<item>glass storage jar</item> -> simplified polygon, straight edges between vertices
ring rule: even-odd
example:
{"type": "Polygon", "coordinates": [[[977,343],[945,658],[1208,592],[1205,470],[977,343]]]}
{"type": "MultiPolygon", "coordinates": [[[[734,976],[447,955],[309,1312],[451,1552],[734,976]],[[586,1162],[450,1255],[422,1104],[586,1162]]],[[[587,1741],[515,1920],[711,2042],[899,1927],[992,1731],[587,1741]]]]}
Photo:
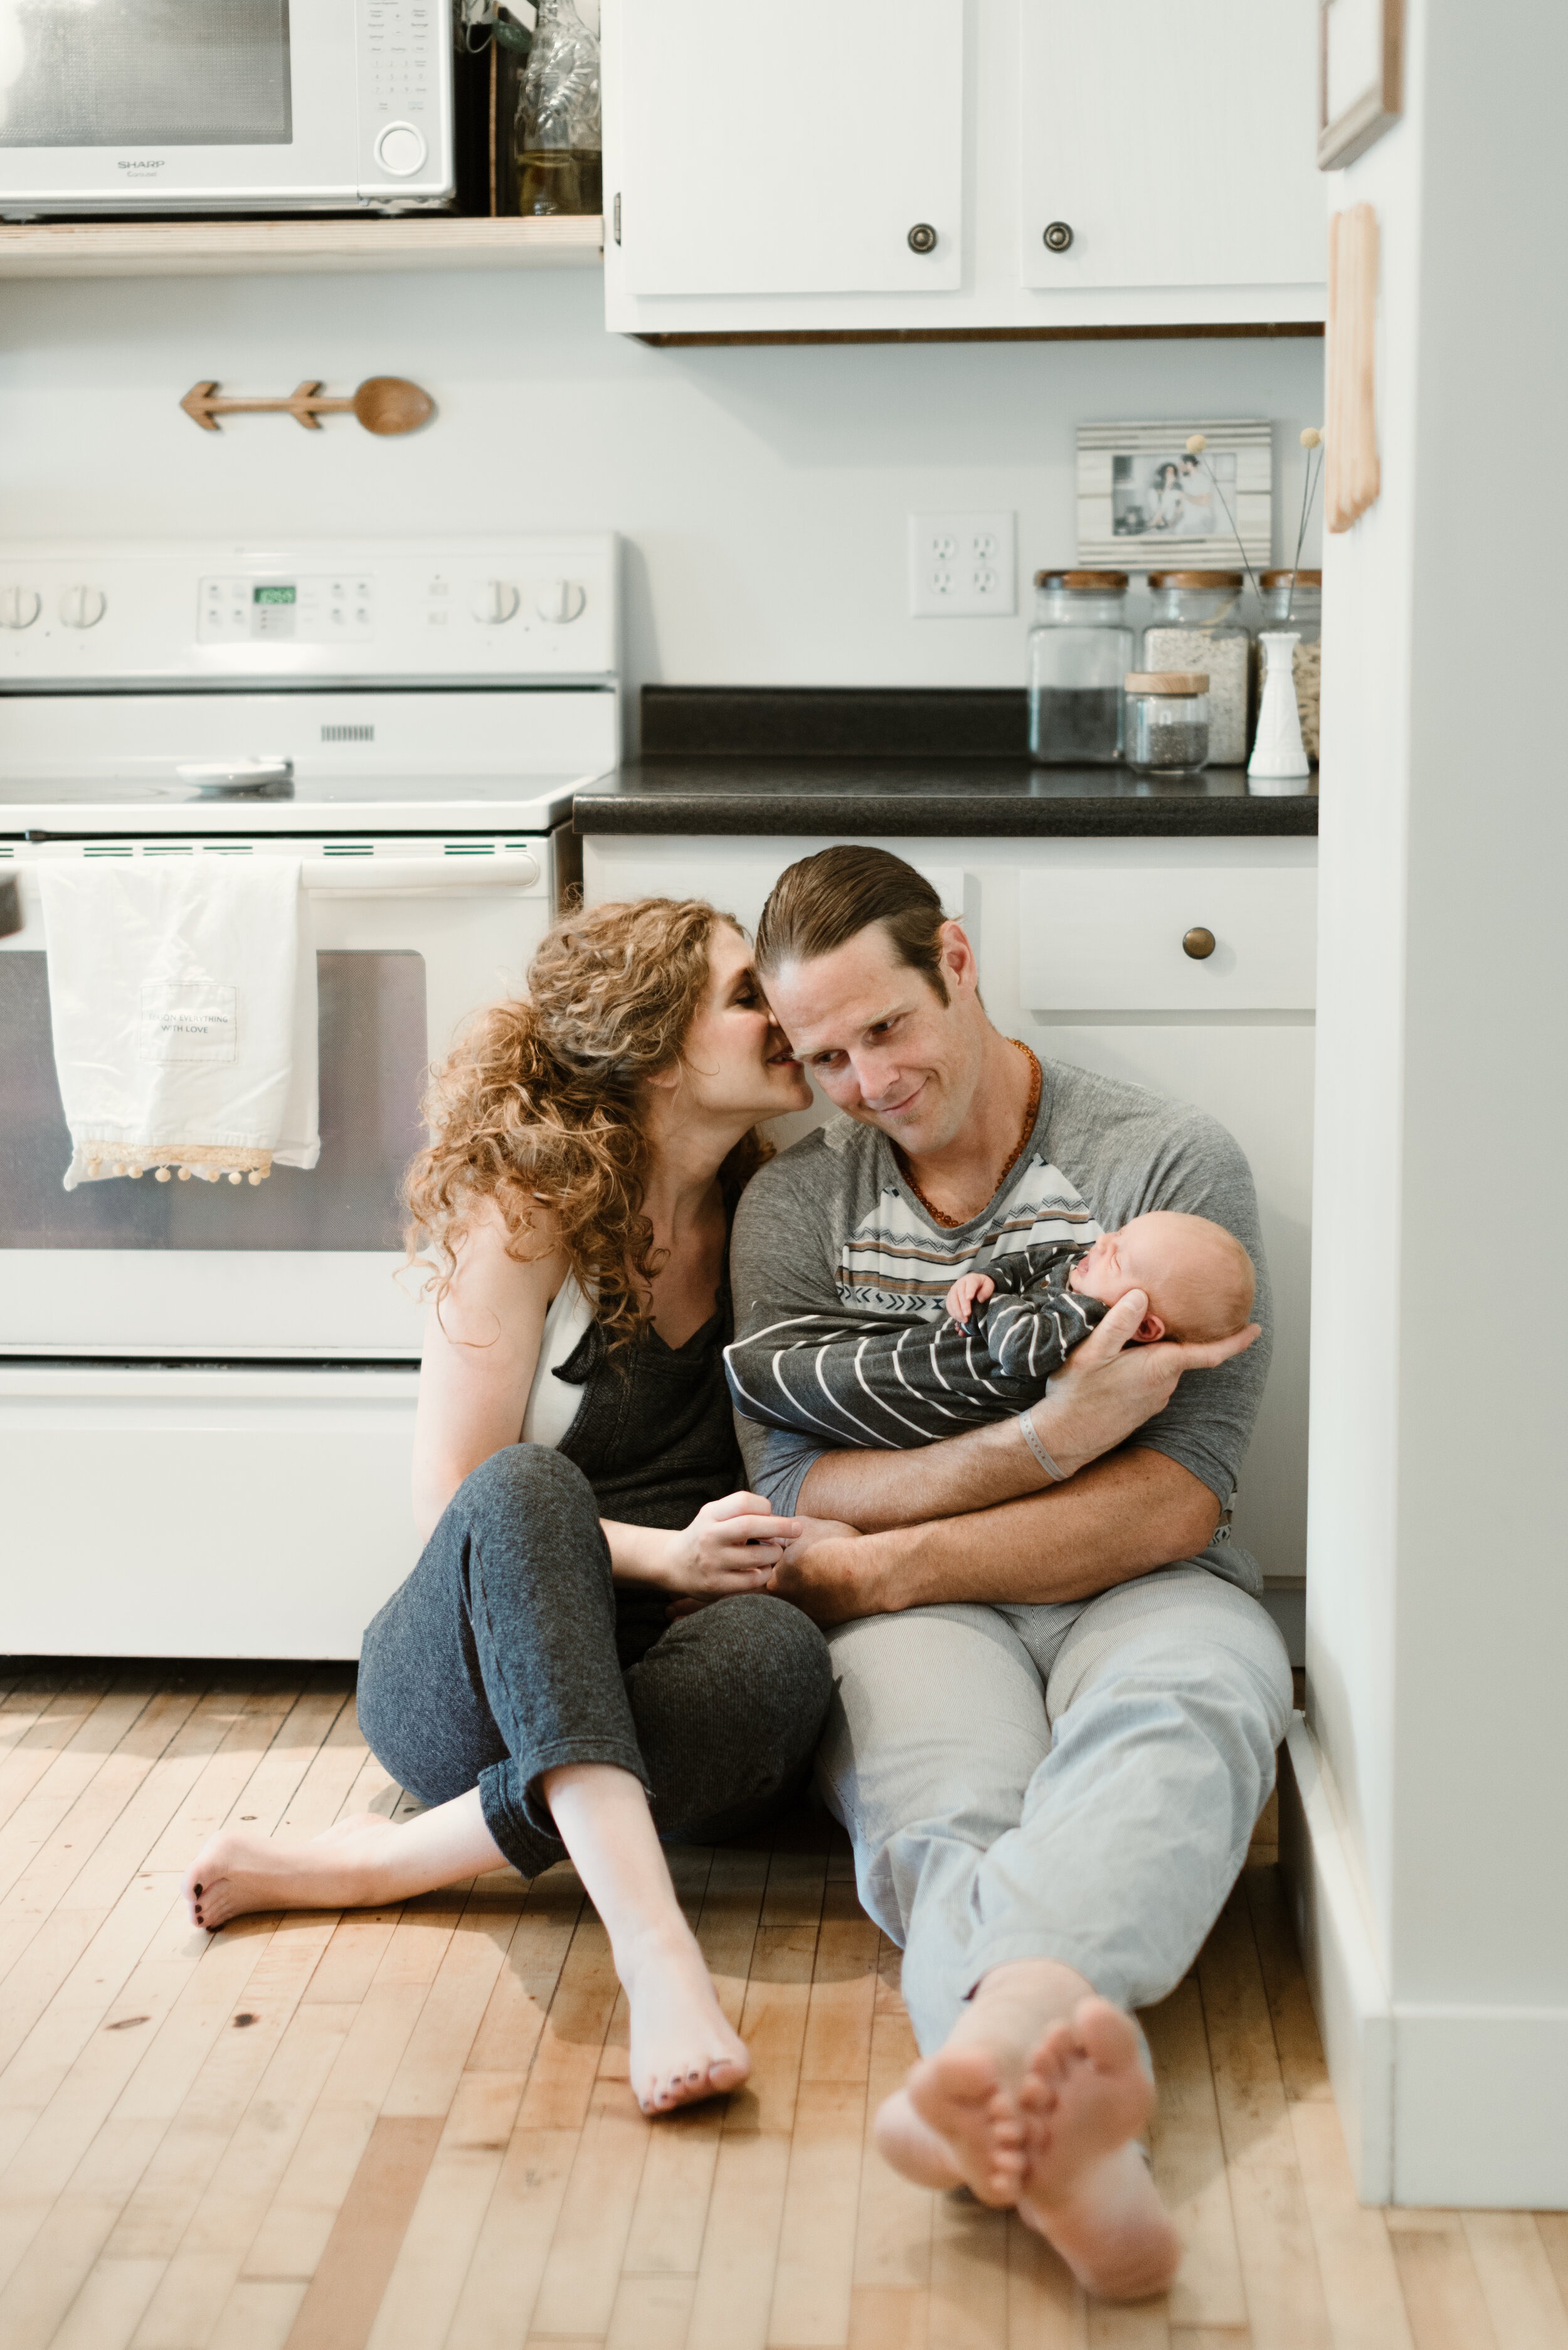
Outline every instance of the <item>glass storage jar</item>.
{"type": "Polygon", "coordinates": [[[1125,679],[1127,718],[1127,761],[1136,773],[1158,778],[1197,775],[1210,760],[1210,677],[1202,672],[1182,671],[1129,672],[1125,679]]]}
{"type": "Polygon", "coordinates": [[[1124,716],[1122,681],[1133,658],[1134,638],[1124,619],[1128,575],[1120,571],[1054,570],[1035,573],[1036,619],[1029,638],[1029,719],[1031,755],[1039,763],[1075,765],[1116,763],[1121,756],[1124,716]]]}
{"type": "Polygon", "coordinates": [[[1251,634],[1237,617],[1243,582],[1241,571],[1167,570],[1148,575],[1154,611],[1143,639],[1142,657],[1146,671],[1203,671],[1209,677],[1210,760],[1216,765],[1244,765],[1248,754],[1251,647],[1251,634]]]}
{"type": "Polygon", "coordinates": [[[1322,570],[1271,569],[1262,574],[1265,626],[1273,630],[1289,629],[1300,634],[1293,658],[1295,685],[1304,747],[1311,764],[1317,764],[1321,663],[1321,627],[1322,570]]]}

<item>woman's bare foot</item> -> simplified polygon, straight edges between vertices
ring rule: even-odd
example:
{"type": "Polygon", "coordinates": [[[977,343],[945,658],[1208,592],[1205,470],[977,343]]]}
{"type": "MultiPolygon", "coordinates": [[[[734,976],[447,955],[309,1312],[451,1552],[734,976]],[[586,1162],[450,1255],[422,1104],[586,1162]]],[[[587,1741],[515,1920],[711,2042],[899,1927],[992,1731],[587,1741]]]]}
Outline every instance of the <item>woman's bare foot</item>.
{"type": "Polygon", "coordinates": [[[235,1828],[220,1829],[202,1848],[182,1887],[195,1925],[213,1932],[237,1915],[278,1908],[361,1907],[378,1898],[378,1865],[390,1856],[388,1841],[400,1833],[389,1821],[365,1813],[338,1822],[317,1839],[298,1844],[235,1828]]]}
{"type": "Polygon", "coordinates": [[[616,1950],[618,1968],[630,2007],[629,2078],[643,2112],[654,2115],[739,2087],[750,2071],[749,2053],[724,2018],[698,1943],[679,1918],[670,1928],[646,1931],[628,1949],[616,1950]]]}
{"type": "Polygon", "coordinates": [[[1026,2173],[1016,2200],[1020,2216],[1050,2241],[1088,2291],[1109,2300],[1140,2299],[1165,2289],[1180,2261],[1181,2242],[1156,2191],[1147,2159],[1135,2141],[1152,2108],[1154,2091],[1140,2061],[1137,2036],[1129,2017],[1100,1998],[1091,1996],[1047,2031],[1031,2057],[1019,2096],[1026,2145],[1026,2173]]]}

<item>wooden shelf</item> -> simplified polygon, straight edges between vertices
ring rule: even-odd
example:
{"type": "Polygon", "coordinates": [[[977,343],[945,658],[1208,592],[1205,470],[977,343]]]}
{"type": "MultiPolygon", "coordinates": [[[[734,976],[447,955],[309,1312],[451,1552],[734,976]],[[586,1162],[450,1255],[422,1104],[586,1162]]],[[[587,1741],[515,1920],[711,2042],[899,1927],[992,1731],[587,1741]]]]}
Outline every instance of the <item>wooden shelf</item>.
{"type": "Polygon", "coordinates": [[[599,266],[602,257],[602,221],[597,215],[550,219],[380,218],[267,221],[130,221],[0,224],[0,278],[31,278],[348,273],[369,271],[599,266]]]}

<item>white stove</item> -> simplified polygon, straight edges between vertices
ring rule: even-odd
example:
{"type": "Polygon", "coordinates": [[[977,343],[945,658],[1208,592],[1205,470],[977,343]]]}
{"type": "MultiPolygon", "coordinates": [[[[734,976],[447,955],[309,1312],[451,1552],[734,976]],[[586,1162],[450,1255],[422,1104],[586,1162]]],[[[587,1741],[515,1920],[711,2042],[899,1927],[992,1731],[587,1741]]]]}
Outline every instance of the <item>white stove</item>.
{"type": "Polygon", "coordinates": [[[413,1558],[407,1461],[423,1310],[404,1265],[397,1184],[423,1136],[417,1111],[425,1072],[478,1005],[522,987],[529,958],[554,914],[572,793],[613,767],[619,754],[617,547],[610,536],[371,545],[0,547],[0,877],[16,882],[23,927],[0,941],[0,1478],[11,1515],[8,1557],[51,1564],[0,1582],[0,1651],[343,1656],[413,1558]],[[278,1167],[263,1190],[116,1180],[62,1191],[68,1146],[52,1060],[37,865],[59,858],[206,860],[298,855],[315,925],[320,1004],[321,1161],[311,1172],[278,1167]]]}

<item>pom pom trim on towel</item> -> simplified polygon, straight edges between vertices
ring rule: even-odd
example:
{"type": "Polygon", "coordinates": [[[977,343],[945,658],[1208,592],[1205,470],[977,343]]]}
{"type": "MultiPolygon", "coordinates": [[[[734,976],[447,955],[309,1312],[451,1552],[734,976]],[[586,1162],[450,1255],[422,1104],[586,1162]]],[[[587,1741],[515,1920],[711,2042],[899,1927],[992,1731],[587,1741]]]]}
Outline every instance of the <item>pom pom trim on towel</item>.
{"type": "Polygon", "coordinates": [[[106,1180],[119,1177],[139,1179],[151,1169],[160,1182],[194,1178],[206,1181],[258,1186],[272,1171],[272,1150],[246,1146],[182,1144],[144,1144],[116,1141],[92,1141],[77,1145],[65,1188],[74,1188],[78,1182],[106,1180]]]}

